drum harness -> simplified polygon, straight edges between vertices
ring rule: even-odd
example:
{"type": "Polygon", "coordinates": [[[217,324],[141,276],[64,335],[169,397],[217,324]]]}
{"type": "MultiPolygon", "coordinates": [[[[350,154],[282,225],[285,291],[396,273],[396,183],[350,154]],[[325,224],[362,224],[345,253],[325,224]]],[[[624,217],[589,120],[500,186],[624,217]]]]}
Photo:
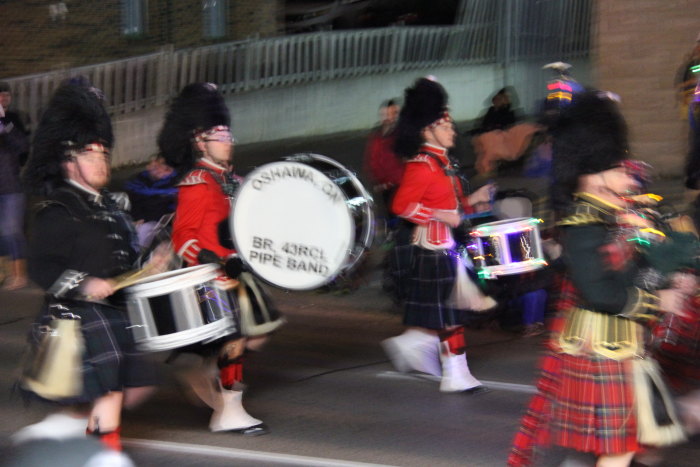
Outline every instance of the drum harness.
{"type": "MultiPolygon", "coordinates": [[[[460,194],[458,189],[457,180],[461,181],[462,193],[463,197],[469,190],[470,182],[460,172],[458,163],[448,156],[449,163],[445,164],[437,155],[426,151],[422,151],[417,154],[427,156],[433,159],[450,179],[456,200],[458,212],[461,212],[460,194]]],[[[462,246],[457,251],[450,249],[442,250],[444,254],[451,256],[465,263],[468,269],[473,269],[473,263],[469,257],[466,249],[462,246]]],[[[469,227],[472,223],[467,219],[463,219],[463,223],[466,222],[465,227],[469,227]]],[[[462,224],[456,228],[458,229],[462,228],[462,224]]]]}

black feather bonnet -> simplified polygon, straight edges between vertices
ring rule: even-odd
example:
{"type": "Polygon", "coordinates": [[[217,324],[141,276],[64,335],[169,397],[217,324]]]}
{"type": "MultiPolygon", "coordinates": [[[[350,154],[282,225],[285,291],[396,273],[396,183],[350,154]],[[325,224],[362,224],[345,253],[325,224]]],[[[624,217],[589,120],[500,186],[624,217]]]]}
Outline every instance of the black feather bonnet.
{"type": "Polygon", "coordinates": [[[178,96],[174,99],[167,112],[164,123],[158,138],[158,144],[160,152],[168,164],[184,175],[192,168],[198,156],[193,144],[194,136],[198,133],[219,126],[230,127],[230,114],[223,97],[214,84],[208,83],[193,83],[184,87],[178,96]]]}
{"type": "Polygon", "coordinates": [[[419,78],[413,85],[405,90],[404,97],[404,103],[399,116],[396,131],[396,139],[394,149],[399,156],[405,158],[413,158],[423,142],[421,132],[424,128],[443,117],[447,111],[448,95],[442,86],[432,78],[419,78]]]}
{"type": "Polygon", "coordinates": [[[23,180],[27,188],[37,194],[45,195],[51,192],[64,178],[62,163],[69,159],[71,150],[78,150],[92,144],[99,144],[108,151],[114,146],[114,141],[111,120],[103,104],[103,94],[99,89],[95,88],[85,79],[70,79],[57,88],[41,118],[34,135],[31,153],[23,172],[23,180]]]}
{"type": "Polygon", "coordinates": [[[629,157],[628,130],[624,119],[619,110],[616,100],[611,94],[595,90],[588,90],[573,95],[571,104],[563,109],[559,116],[549,129],[553,138],[553,168],[554,184],[559,193],[553,193],[555,204],[569,201],[572,194],[576,189],[580,175],[594,174],[605,171],[619,165],[629,157]]]}

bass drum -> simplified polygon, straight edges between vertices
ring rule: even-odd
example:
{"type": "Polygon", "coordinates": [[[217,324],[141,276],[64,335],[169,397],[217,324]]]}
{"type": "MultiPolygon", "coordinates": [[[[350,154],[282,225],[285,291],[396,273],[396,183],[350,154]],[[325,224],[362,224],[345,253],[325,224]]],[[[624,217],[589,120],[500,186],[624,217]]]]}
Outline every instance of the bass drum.
{"type": "Polygon", "coordinates": [[[351,269],[370,246],[374,233],[373,200],[354,174],[334,160],[322,155],[305,153],[287,157],[283,160],[262,165],[248,175],[237,191],[229,220],[232,237],[237,251],[243,261],[256,276],[273,285],[287,290],[309,290],[325,285],[342,273],[351,269]]]}

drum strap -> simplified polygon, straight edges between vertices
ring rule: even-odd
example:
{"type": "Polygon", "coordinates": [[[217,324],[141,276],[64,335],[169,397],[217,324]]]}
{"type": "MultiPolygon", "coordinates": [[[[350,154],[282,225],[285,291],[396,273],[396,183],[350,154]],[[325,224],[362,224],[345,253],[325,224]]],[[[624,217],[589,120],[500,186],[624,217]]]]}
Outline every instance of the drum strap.
{"type": "Polygon", "coordinates": [[[458,210],[461,210],[461,204],[460,200],[464,195],[459,193],[458,186],[461,186],[463,192],[465,186],[468,186],[468,181],[464,180],[460,175],[459,168],[455,162],[451,160],[449,164],[445,164],[437,155],[436,155],[426,151],[418,153],[429,157],[436,161],[446,176],[450,177],[457,202],[458,210]],[[462,184],[458,185],[458,180],[462,184]]]}
{"type": "Polygon", "coordinates": [[[239,181],[234,178],[230,173],[226,172],[220,173],[213,170],[207,167],[203,166],[198,166],[196,170],[203,170],[211,174],[212,176],[217,182],[221,187],[224,194],[231,198],[233,198],[236,191],[240,185],[239,181]]]}

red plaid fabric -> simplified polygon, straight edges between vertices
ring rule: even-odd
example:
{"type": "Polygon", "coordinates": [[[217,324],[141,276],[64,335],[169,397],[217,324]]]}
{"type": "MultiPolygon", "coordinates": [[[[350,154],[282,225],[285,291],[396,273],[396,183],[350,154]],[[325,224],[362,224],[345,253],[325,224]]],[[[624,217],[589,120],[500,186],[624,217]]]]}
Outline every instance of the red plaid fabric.
{"type": "Polygon", "coordinates": [[[617,454],[641,450],[637,440],[637,427],[634,409],[634,393],[631,378],[631,361],[618,361],[600,358],[590,358],[550,352],[542,360],[540,377],[537,383],[537,394],[533,397],[521,422],[521,427],[515,437],[508,461],[510,467],[520,467],[533,465],[536,447],[553,443],[560,446],[598,455],[607,454],[617,454]]]}
{"type": "Polygon", "coordinates": [[[537,383],[537,393],[531,400],[527,410],[522,420],[519,432],[516,434],[508,460],[508,465],[512,467],[522,467],[533,465],[534,451],[537,446],[546,446],[550,441],[549,421],[551,412],[551,401],[560,389],[561,362],[556,354],[551,353],[544,356],[541,363],[541,375],[537,383]]]}
{"type": "Polygon", "coordinates": [[[680,393],[684,393],[700,388],[700,297],[694,297],[686,303],[686,316],[680,316],[667,312],[652,330],[652,339],[651,348],[654,356],[661,367],[669,383],[674,390],[680,393]]]}
{"type": "Polygon", "coordinates": [[[561,361],[560,390],[552,401],[552,441],[558,445],[598,455],[607,454],[618,454],[639,450],[634,402],[634,392],[631,377],[631,360],[619,361],[601,358],[589,358],[563,354],[558,357],[561,361]]]}

